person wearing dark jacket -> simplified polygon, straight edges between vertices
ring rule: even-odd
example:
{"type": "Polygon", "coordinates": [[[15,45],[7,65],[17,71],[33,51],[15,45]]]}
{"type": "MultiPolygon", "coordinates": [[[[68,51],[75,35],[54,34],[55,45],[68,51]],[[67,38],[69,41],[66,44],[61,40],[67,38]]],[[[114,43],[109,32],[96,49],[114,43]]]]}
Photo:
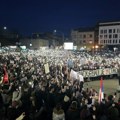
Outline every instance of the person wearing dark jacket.
{"type": "Polygon", "coordinates": [[[25,88],[23,93],[21,97],[22,105],[23,112],[25,112],[25,115],[24,120],[29,120],[30,111],[31,105],[30,96],[29,89],[27,88],[25,88]]]}
{"type": "Polygon", "coordinates": [[[66,115],[66,113],[70,105],[70,98],[69,97],[65,95],[64,99],[62,103],[62,107],[66,115]]]}
{"type": "MultiPolygon", "coordinates": [[[[87,109],[87,105],[84,105],[82,111],[81,109],[80,116],[81,120],[89,120],[90,118],[90,112],[88,108],[87,109]]],[[[95,114],[94,113],[92,117],[95,118],[96,118],[95,114]]]]}
{"type": "Polygon", "coordinates": [[[0,94],[0,116],[1,120],[3,119],[4,115],[4,106],[3,99],[1,93],[0,94]]]}
{"type": "Polygon", "coordinates": [[[108,109],[108,116],[110,120],[120,120],[119,116],[119,112],[116,106],[115,107],[115,103],[113,103],[112,106],[111,105],[108,109]]]}
{"type": "Polygon", "coordinates": [[[77,107],[77,102],[75,101],[73,101],[68,110],[66,114],[66,120],[79,120],[80,118],[80,112],[78,108],[77,107]]]}

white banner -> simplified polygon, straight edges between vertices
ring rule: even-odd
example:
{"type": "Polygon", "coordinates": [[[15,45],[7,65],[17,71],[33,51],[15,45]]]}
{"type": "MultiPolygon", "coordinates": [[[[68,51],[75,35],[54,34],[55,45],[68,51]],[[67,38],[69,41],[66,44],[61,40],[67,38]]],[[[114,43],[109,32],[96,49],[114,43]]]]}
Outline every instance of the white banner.
{"type": "Polygon", "coordinates": [[[50,71],[49,70],[49,66],[47,62],[45,65],[44,63],[45,72],[47,75],[50,71]]]}
{"type": "Polygon", "coordinates": [[[103,75],[108,75],[117,74],[117,68],[105,68],[103,69],[91,70],[87,70],[79,71],[79,74],[84,75],[82,76],[87,78],[88,77],[95,77],[103,75]]]}

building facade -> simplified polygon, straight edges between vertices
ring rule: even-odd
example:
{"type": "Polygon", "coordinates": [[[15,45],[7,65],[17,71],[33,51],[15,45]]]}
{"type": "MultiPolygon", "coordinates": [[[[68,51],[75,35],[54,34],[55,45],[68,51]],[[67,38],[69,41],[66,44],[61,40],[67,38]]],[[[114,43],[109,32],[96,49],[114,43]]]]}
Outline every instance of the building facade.
{"type": "Polygon", "coordinates": [[[116,22],[109,22],[99,23],[99,45],[108,46],[119,46],[120,44],[120,21],[116,22]]]}
{"type": "Polygon", "coordinates": [[[22,46],[26,46],[27,48],[34,49],[40,49],[42,47],[48,47],[49,45],[49,41],[45,39],[41,39],[39,38],[35,39],[27,38],[23,38],[25,39],[20,39],[20,45],[22,46]]]}
{"type": "Polygon", "coordinates": [[[44,33],[33,33],[32,36],[33,39],[42,39],[50,41],[49,42],[49,46],[59,46],[60,45],[62,40],[61,36],[59,36],[55,34],[48,32],[44,33]]]}
{"type": "Polygon", "coordinates": [[[94,44],[95,38],[95,32],[94,28],[90,27],[92,28],[81,28],[72,30],[71,34],[71,38],[75,46],[77,46],[79,48],[83,47],[86,48],[91,49],[94,44]]]}
{"type": "Polygon", "coordinates": [[[0,46],[5,46],[16,45],[16,42],[19,42],[20,36],[20,34],[16,31],[8,29],[5,27],[7,29],[5,29],[2,27],[0,27],[0,46]]]}

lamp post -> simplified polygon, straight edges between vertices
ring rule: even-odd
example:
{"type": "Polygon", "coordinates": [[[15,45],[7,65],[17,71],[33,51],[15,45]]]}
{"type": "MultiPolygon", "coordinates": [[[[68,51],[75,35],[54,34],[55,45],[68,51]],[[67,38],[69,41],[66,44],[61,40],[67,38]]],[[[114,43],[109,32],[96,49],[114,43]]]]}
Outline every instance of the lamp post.
{"type": "Polygon", "coordinates": [[[33,42],[33,32],[30,39],[29,48],[32,49],[33,44],[32,40],[33,42]]]}
{"type": "Polygon", "coordinates": [[[62,44],[64,44],[64,33],[60,31],[54,30],[54,33],[58,33],[62,34],[62,44]]]}
{"type": "Polygon", "coordinates": [[[4,26],[3,29],[6,30],[7,28],[8,27],[4,26]]]}

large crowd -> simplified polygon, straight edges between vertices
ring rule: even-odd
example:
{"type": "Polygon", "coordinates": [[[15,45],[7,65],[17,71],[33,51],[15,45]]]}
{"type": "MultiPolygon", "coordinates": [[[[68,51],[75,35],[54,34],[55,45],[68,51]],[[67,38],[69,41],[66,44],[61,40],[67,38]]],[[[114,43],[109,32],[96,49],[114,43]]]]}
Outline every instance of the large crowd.
{"type": "Polygon", "coordinates": [[[75,78],[71,75],[71,71],[77,72],[79,76],[79,71],[87,69],[87,70],[91,70],[103,68],[107,68],[114,67],[119,69],[120,65],[120,53],[116,54],[111,52],[97,53],[91,54],[87,52],[80,52],[61,50],[53,50],[49,49],[47,50],[32,50],[24,52],[12,52],[8,51],[3,53],[2,51],[0,54],[0,80],[1,78],[0,87],[0,120],[60,120],[120,120],[120,97],[116,103],[115,100],[115,95],[104,95],[104,99],[101,101],[99,101],[99,94],[96,90],[91,87],[86,89],[84,87],[84,79],[78,79],[79,77],[75,78]],[[8,80],[4,81],[4,76],[6,72],[8,75],[8,80]]]}

